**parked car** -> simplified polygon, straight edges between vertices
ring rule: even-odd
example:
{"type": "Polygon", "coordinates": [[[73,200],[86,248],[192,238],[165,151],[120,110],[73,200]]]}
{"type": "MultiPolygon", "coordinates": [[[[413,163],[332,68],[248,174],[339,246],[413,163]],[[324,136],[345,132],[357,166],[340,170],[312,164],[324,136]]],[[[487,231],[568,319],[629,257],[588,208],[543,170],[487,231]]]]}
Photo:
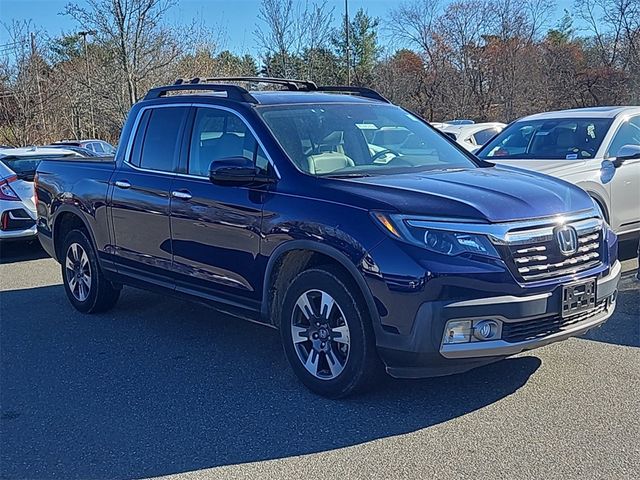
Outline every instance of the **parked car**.
{"type": "Polygon", "coordinates": [[[372,384],[382,363],[392,377],[414,378],[460,372],[584,332],[603,323],[614,311],[620,264],[617,259],[617,238],[604,222],[591,199],[582,189],[545,175],[491,165],[472,156],[412,114],[392,104],[371,89],[351,87],[320,87],[310,82],[262,79],[293,91],[254,91],[212,79],[154,88],[130,110],[114,160],[98,158],[40,163],[36,179],[39,239],[47,252],[61,263],[63,283],[69,301],[79,311],[89,313],[108,310],[116,304],[122,285],[134,285],[213,304],[225,312],[280,329],[285,355],[300,380],[314,392],[331,397],[345,396],[372,384]]]}
{"type": "Polygon", "coordinates": [[[27,148],[16,148],[0,149],[0,241],[36,239],[36,229],[35,222],[36,216],[34,196],[33,180],[37,166],[43,158],[75,156],[74,152],[42,148],[31,147],[27,148]]]}
{"type": "Polygon", "coordinates": [[[498,164],[533,170],[558,177],[581,187],[594,199],[615,232],[624,239],[640,236],[640,107],[594,107],[537,114],[517,120],[476,153],[482,159],[498,164]]]}
{"type": "Polygon", "coordinates": [[[452,119],[450,120],[446,120],[444,123],[448,125],[470,125],[475,124],[475,121],[474,121],[470,119],[452,119]]]}
{"type": "Polygon", "coordinates": [[[107,142],[101,140],[91,139],[86,140],[63,140],[55,143],[52,145],[68,146],[72,146],[84,148],[92,151],[100,155],[114,155],[116,150],[115,147],[107,142]]]}
{"type": "Polygon", "coordinates": [[[86,148],[76,146],[56,144],[52,144],[47,146],[44,148],[61,149],[74,152],[84,157],[89,157],[108,156],[104,153],[100,154],[86,148]]]}
{"type": "Polygon", "coordinates": [[[439,129],[452,139],[456,141],[466,149],[473,152],[476,151],[492,138],[503,130],[506,124],[498,122],[488,122],[486,123],[475,123],[471,124],[467,123],[445,123],[439,129]]]}

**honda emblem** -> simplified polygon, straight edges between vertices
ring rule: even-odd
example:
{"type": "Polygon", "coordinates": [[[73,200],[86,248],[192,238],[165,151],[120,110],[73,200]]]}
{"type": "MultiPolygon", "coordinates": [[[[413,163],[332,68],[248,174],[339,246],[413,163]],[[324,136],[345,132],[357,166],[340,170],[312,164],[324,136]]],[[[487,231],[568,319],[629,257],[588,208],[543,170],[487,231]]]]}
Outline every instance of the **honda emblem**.
{"type": "Polygon", "coordinates": [[[560,227],[555,230],[555,235],[560,251],[563,255],[568,256],[573,254],[577,252],[578,248],[578,239],[576,230],[573,227],[565,225],[565,226],[560,227]]]}

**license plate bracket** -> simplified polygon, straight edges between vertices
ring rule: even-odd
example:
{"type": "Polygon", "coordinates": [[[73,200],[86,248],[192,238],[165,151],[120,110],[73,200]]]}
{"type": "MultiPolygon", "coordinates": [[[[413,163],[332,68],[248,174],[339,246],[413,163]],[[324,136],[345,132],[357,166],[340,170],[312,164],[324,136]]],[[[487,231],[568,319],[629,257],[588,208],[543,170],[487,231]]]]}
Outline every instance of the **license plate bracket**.
{"type": "Polygon", "coordinates": [[[562,293],[562,303],[561,314],[562,318],[571,316],[588,311],[595,308],[596,300],[596,279],[572,283],[563,286],[562,293]]]}

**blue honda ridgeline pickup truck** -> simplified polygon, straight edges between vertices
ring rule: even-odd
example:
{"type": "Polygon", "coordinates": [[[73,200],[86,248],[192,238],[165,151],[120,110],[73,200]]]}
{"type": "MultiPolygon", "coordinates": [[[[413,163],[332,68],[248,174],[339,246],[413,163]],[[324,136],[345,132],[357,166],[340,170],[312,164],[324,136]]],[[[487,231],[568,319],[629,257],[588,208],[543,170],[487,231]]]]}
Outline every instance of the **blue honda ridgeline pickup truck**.
{"type": "Polygon", "coordinates": [[[124,284],[205,301],[228,313],[279,328],[286,357],[299,379],[314,392],[330,397],[346,396],[374,382],[375,374],[383,368],[394,377],[415,378],[460,372],[582,333],[603,323],[614,311],[620,272],[616,239],[587,193],[565,182],[540,174],[489,164],[469,154],[412,113],[393,105],[372,89],[322,86],[296,80],[230,78],[182,81],[152,90],[133,107],[123,130],[115,158],[43,161],[37,170],[36,187],[39,238],[46,251],[61,264],[64,287],[71,304],[82,313],[101,312],[113,307],[124,284]],[[259,81],[277,85],[278,90],[250,92],[240,86],[259,81]]]}

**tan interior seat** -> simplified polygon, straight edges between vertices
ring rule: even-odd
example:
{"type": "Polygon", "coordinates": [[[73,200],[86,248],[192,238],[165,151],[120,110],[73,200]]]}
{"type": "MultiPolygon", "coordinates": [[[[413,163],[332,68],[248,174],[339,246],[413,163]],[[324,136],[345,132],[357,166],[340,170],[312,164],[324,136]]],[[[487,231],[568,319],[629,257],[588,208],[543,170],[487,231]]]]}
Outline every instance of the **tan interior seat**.
{"type": "Polygon", "coordinates": [[[356,166],[353,160],[344,154],[336,152],[326,152],[315,155],[311,155],[307,157],[307,161],[308,169],[304,169],[313,174],[326,174],[343,168],[356,166]]]}

